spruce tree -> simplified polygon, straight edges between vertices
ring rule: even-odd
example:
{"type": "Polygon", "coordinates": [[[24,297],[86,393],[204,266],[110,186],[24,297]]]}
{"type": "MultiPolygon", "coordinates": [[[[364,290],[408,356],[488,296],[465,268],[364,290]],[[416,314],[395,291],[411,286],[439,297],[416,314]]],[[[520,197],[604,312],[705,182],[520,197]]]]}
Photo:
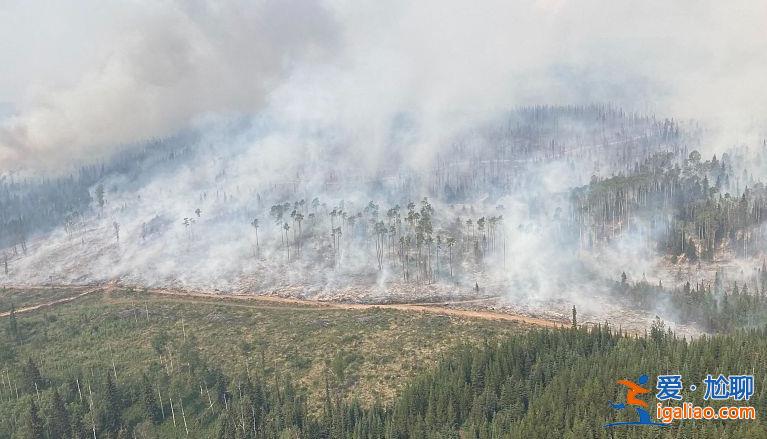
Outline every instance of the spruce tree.
{"type": "Polygon", "coordinates": [[[11,341],[15,343],[18,343],[20,339],[19,334],[18,324],[15,312],[15,308],[13,304],[11,304],[10,314],[9,315],[8,334],[11,341]]]}
{"type": "Polygon", "coordinates": [[[37,407],[33,400],[31,400],[28,414],[27,423],[27,434],[30,439],[44,439],[44,431],[42,422],[39,416],[38,408],[37,407]]]}
{"type": "Polygon", "coordinates": [[[22,384],[25,390],[29,392],[34,392],[39,391],[42,387],[43,381],[42,376],[37,366],[31,358],[29,358],[24,368],[22,375],[22,384]]]}
{"type": "Polygon", "coordinates": [[[162,419],[161,411],[157,403],[155,392],[148,378],[144,374],[143,378],[142,393],[142,400],[145,412],[149,420],[156,424],[160,422],[162,419]]]}
{"type": "Polygon", "coordinates": [[[122,423],[121,418],[121,411],[122,409],[118,390],[110,374],[107,374],[102,413],[102,428],[107,432],[114,434],[118,432],[122,423]]]}
{"type": "Polygon", "coordinates": [[[577,328],[577,313],[575,305],[574,305],[572,309],[572,328],[575,329],[577,328]]]}
{"type": "Polygon", "coordinates": [[[51,400],[51,407],[48,430],[51,437],[58,438],[65,438],[71,436],[71,432],[70,417],[64,402],[59,393],[58,389],[54,388],[51,400]]]}

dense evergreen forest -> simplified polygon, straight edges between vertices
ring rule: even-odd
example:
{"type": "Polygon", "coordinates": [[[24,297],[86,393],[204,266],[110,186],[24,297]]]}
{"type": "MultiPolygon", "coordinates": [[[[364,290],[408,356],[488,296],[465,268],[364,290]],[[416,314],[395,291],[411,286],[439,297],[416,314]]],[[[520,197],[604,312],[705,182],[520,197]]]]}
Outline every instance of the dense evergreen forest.
{"type": "Polygon", "coordinates": [[[725,285],[724,276],[721,271],[717,271],[713,282],[701,282],[691,285],[689,281],[680,287],[665,288],[662,283],[652,284],[645,280],[633,283],[628,281],[624,272],[621,279],[613,285],[613,291],[617,297],[624,299],[627,306],[635,306],[650,312],[659,312],[664,311],[680,323],[695,324],[707,332],[729,332],[736,329],[760,327],[767,319],[767,264],[763,264],[751,279],[740,284],[736,280],[730,285],[725,285]]]}
{"type": "MultiPolygon", "coordinates": [[[[489,339],[481,346],[465,346],[445,355],[435,368],[413,379],[391,404],[363,404],[344,396],[343,369],[330,360],[325,369],[325,390],[321,401],[308,401],[301,384],[261,363],[236,376],[227,375],[205,354],[192,335],[185,337],[176,357],[163,355],[170,340],[160,332],[151,341],[160,358],[139,373],[124,374],[124,368],[105,360],[102,368],[84,370],[73,364],[64,369],[43,369],[33,358],[15,360],[19,367],[4,371],[0,395],[0,437],[28,438],[107,437],[333,438],[514,437],[586,438],[591,437],[706,437],[760,438],[767,434],[763,421],[679,421],[669,428],[630,427],[608,431],[602,425],[617,420],[630,420],[630,415],[614,412],[609,404],[625,396],[625,390],[615,381],[645,374],[680,373],[688,383],[701,382],[706,374],[756,374],[755,393],[749,402],[761,415],[767,407],[766,379],[759,375],[767,350],[767,329],[756,329],[691,340],[677,338],[659,319],[645,335],[630,335],[606,326],[534,331],[501,339],[489,339]]],[[[29,342],[20,336],[14,315],[6,323],[4,361],[14,358],[13,345],[29,342]]],[[[703,405],[701,392],[684,392],[685,401],[703,405]]]]}
{"type": "MultiPolygon", "coordinates": [[[[631,172],[604,179],[595,178],[590,185],[573,191],[574,220],[578,224],[581,241],[587,247],[593,246],[597,241],[614,239],[625,231],[638,233],[648,243],[657,236],[659,249],[692,262],[699,260],[712,261],[725,250],[742,257],[749,257],[762,251],[765,244],[765,230],[763,226],[767,212],[767,190],[764,183],[747,174],[743,177],[733,169],[732,159],[726,153],[720,160],[714,155],[710,160],[702,161],[700,153],[693,151],[681,164],[669,153],[654,154],[635,166],[631,172]]],[[[767,156],[767,145],[760,154],[767,156]]]]}

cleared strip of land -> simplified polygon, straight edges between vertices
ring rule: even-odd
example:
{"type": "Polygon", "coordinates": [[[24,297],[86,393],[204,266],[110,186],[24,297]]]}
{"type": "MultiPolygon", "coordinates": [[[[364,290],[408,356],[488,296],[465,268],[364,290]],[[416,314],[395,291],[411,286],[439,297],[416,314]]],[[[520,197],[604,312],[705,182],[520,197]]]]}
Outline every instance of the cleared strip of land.
{"type": "Polygon", "coordinates": [[[211,299],[223,299],[234,298],[244,300],[251,300],[278,304],[348,310],[381,309],[390,309],[408,312],[420,312],[447,315],[466,318],[493,320],[514,321],[538,326],[553,327],[562,327],[564,323],[529,316],[491,311],[469,310],[454,308],[449,306],[478,302],[485,299],[475,299],[462,301],[418,304],[412,303],[363,304],[355,303],[344,303],[272,296],[258,295],[226,295],[178,290],[158,289],[150,289],[149,293],[179,296],[199,297],[211,299]]]}
{"type": "MultiPolygon", "coordinates": [[[[471,310],[455,308],[457,306],[481,302],[493,298],[487,298],[453,301],[422,303],[396,303],[374,304],[346,303],[263,295],[225,294],[220,294],[174,289],[149,289],[145,292],[156,295],[173,296],[179,298],[201,298],[220,301],[230,300],[251,301],[284,306],[289,305],[300,307],[321,308],[343,310],[388,309],[406,312],[415,312],[439,314],[464,318],[520,322],[526,324],[545,327],[560,327],[566,323],[518,314],[485,310],[471,310]]],[[[20,308],[14,311],[19,314],[70,302],[84,296],[98,292],[108,292],[117,287],[111,285],[106,285],[102,287],[93,287],[85,288],[79,293],[69,297],[20,308]]],[[[8,311],[0,313],[0,317],[6,317],[11,313],[8,311]]],[[[43,287],[22,287],[26,289],[42,288],[43,287]]],[[[54,288],[48,285],[44,288],[54,288]]]]}
{"type": "MultiPolygon", "coordinates": [[[[51,307],[56,305],[65,303],[70,302],[84,296],[97,292],[102,291],[102,288],[94,288],[92,289],[88,289],[75,295],[51,301],[41,303],[34,305],[27,306],[17,309],[14,311],[16,314],[20,314],[37,310],[43,308],[51,307]]],[[[0,317],[5,317],[10,315],[10,311],[6,311],[4,312],[0,312],[0,317]]]]}

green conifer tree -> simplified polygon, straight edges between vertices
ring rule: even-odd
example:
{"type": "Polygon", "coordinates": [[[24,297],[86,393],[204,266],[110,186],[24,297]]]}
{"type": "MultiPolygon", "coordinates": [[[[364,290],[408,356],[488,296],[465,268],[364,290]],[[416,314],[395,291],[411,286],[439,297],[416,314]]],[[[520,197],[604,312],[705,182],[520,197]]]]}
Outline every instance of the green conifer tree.
{"type": "Polygon", "coordinates": [[[38,408],[33,400],[31,400],[29,409],[28,416],[26,423],[27,431],[27,437],[31,439],[44,439],[44,433],[43,424],[41,420],[39,415],[38,408]]]}
{"type": "Polygon", "coordinates": [[[56,438],[65,438],[71,436],[71,432],[70,417],[63,400],[58,391],[58,389],[54,388],[51,400],[51,406],[48,430],[51,437],[56,438]]]}

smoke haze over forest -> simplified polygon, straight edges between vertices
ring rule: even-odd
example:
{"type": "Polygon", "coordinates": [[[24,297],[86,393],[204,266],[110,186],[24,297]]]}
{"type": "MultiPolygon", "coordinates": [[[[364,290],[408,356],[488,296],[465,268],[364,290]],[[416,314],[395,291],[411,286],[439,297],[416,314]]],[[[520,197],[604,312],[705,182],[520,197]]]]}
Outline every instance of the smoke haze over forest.
{"type": "MultiPolygon", "coordinates": [[[[701,291],[721,280],[712,302],[735,280],[763,292],[767,153],[764,118],[767,96],[761,83],[767,72],[766,6],[749,2],[575,2],[551,0],[473,4],[458,1],[380,2],[342,0],[102,2],[78,0],[78,7],[33,2],[0,2],[0,60],[6,73],[0,80],[0,240],[4,283],[84,283],[116,280],[133,285],[214,289],[346,300],[410,300],[477,293],[507,297],[517,306],[578,303],[599,318],[639,302],[650,315],[678,297],[645,302],[640,293],[652,287],[701,291]],[[625,303],[612,303],[616,288],[625,303]]],[[[691,310],[676,305],[668,317],[702,325],[691,310]]]]}
{"type": "Polygon", "coordinates": [[[759,80],[767,73],[766,42],[762,28],[765,6],[754,2],[572,2],[557,0],[487,3],[480,7],[463,2],[369,2],[293,0],[289,1],[99,2],[80,0],[77,5],[51,5],[40,1],[0,3],[0,59],[5,69],[0,84],[0,100],[7,109],[0,131],[0,167],[9,170],[27,166],[49,168],[102,159],[132,144],[172,135],[195,121],[267,112],[282,123],[341,136],[366,144],[370,160],[382,160],[388,146],[390,129],[403,112],[411,116],[418,134],[407,140],[412,161],[426,160],[451,131],[519,105],[609,102],[629,110],[669,117],[702,119],[718,123],[728,141],[741,140],[760,128],[766,100],[759,80]]]}
{"type": "Polygon", "coordinates": [[[417,0],[0,0],[0,438],[419,438],[562,437],[767,438],[767,385],[763,371],[767,347],[767,3],[750,0],[417,0]]]}

